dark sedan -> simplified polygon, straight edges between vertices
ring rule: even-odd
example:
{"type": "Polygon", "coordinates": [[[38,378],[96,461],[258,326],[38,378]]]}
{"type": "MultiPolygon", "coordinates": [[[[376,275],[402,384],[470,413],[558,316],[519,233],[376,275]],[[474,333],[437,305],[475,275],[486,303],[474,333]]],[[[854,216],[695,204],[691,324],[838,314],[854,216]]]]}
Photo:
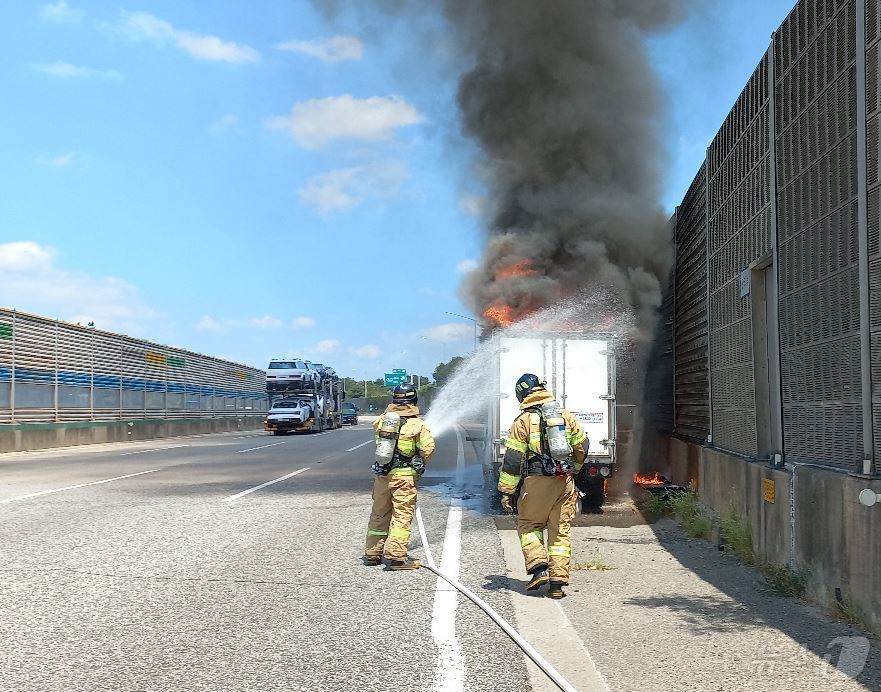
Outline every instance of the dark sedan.
{"type": "Polygon", "coordinates": [[[350,403],[344,403],[342,409],[342,424],[358,425],[358,415],[359,411],[355,405],[350,403]]]}

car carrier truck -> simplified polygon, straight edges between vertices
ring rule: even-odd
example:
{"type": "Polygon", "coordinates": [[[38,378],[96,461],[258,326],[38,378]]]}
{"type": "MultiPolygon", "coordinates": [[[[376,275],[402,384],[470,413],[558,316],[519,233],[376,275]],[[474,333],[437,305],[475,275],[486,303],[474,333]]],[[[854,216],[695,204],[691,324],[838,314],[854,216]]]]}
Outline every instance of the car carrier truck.
{"type": "Polygon", "coordinates": [[[493,363],[494,395],[488,414],[486,443],[483,467],[484,483],[489,490],[496,487],[501,463],[505,453],[504,441],[511,425],[520,412],[519,403],[514,393],[514,384],[523,373],[532,373],[547,381],[547,387],[561,405],[574,415],[588,436],[590,443],[584,469],[577,479],[584,512],[589,502],[592,508],[602,507],[607,481],[615,471],[616,445],[615,359],[610,335],[587,336],[583,335],[539,334],[527,337],[509,337],[496,334],[491,337],[494,353],[493,363]]]}
{"type": "Polygon", "coordinates": [[[289,432],[318,432],[342,427],[342,402],[345,397],[340,379],[327,377],[320,381],[314,380],[306,382],[293,383],[281,391],[276,388],[270,393],[270,407],[264,423],[265,430],[276,435],[285,434],[289,432]]]}

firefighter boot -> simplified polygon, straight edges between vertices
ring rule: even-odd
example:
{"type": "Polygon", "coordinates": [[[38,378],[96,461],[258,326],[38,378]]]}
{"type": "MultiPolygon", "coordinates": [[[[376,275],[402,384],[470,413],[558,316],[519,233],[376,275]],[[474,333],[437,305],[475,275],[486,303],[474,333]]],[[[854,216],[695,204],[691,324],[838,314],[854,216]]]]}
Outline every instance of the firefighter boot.
{"type": "Polygon", "coordinates": [[[407,557],[408,558],[404,560],[386,560],[386,570],[393,571],[413,570],[421,568],[421,561],[407,557]]]}
{"type": "Polygon", "coordinates": [[[381,564],[381,558],[373,556],[368,555],[364,555],[362,558],[363,564],[366,566],[377,566],[381,564]]]}
{"type": "Polygon", "coordinates": [[[526,588],[529,591],[535,590],[548,583],[549,579],[547,565],[540,565],[532,570],[532,577],[526,588]]]}
{"type": "Polygon", "coordinates": [[[566,594],[563,590],[564,583],[557,582],[551,581],[549,587],[547,594],[549,598],[557,600],[564,598],[566,594]]]}

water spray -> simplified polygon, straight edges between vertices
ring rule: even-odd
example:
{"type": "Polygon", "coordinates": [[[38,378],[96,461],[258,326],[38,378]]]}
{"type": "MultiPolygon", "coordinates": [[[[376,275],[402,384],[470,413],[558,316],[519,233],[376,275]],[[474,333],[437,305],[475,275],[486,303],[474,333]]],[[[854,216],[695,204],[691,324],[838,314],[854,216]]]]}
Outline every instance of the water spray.
{"type": "MultiPolygon", "coordinates": [[[[496,330],[496,335],[503,337],[531,337],[537,334],[589,333],[599,331],[618,335],[614,345],[618,357],[630,352],[634,342],[641,338],[634,313],[627,305],[612,299],[608,291],[597,291],[591,294],[579,294],[535,313],[505,328],[496,330]]],[[[495,339],[486,339],[468,356],[438,393],[427,411],[425,422],[435,435],[440,435],[459,423],[471,420],[483,421],[490,406],[499,394],[513,392],[513,383],[500,383],[505,392],[497,391],[499,387],[495,380],[495,366],[498,346],[495,339]]]]}

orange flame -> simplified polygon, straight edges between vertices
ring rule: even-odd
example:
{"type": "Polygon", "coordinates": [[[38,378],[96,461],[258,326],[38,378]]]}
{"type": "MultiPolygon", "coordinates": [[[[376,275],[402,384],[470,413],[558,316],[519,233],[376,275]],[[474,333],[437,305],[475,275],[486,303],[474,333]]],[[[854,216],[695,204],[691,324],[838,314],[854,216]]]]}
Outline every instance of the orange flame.
{"type": "Polygon", "coordinates": [[[499,303],[495,303],[484,312],[485,317],[500,326],[506,327],[512,324],[514,320],[514,310],[510,306],[499,303]]]}
{"type": "Polygon", "coordinates": [[[636,473],[633,477],[633,482],[638,485],[643,486],[657,486],[666,485],[670,482],[665,477],[658,472],[655,472],[652,476],[636,473]]]}
{"type": "MultiPolygon", "coordinates": [[[[531,309],[520,307],[514,307],[499,300],[495,300],[484,312],[485,318],[496,326],[507,327],[532,313],[531,309]]],[[[525,277],[537,275],[537,271],[529,260],[518,260],[494,270],[492,279],[496,282],[502,282],[519,277],[525,277]]]]}
{"type": "Polygon", "coordinates": [[[526,276],[531,276],[537,274],[537,272],[528,260],[522,260],[496,269],[494,273],[494,280],[501,281],[517,277],[526,276]]]}

